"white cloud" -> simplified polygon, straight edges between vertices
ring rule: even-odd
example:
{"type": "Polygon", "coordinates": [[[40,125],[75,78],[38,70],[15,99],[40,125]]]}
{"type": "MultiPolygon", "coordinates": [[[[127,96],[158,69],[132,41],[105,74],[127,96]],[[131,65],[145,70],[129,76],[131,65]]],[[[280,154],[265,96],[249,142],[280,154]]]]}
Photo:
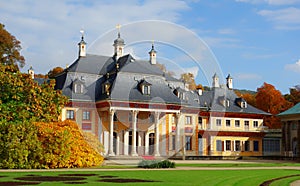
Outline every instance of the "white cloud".
{"type": "Polygon", "coordinates": [[[260,75],[252,73],[239,73],[235,75],[235,79],[240,80],[257,80],[262,78],[260,75]]]}
{"type": "Polygon", "coordinates": [[[86,31],[86,40],[89,45],[100,35],[115,27],[118,23],[123,24],[134,21],[149,19],[157,19],[175,22],[180,18],[180,12],[188,10],[189,7],[185,1],[174,1],[170,0],[162,1],[147,1],[141,2],[136,0],[130,1],[80,1],[76,0],[66,1],[36,1],[26,0],[22,1],[14,0],[0,2],[0,12],[1,22],[5,25],[7,30],[14,35],[20,40],[24,50],[20,51],[26,59],[27,66],[22,70],[26,71],[31,64],[37,71],[37,73],[45,73],[55,66],[64,66],[68,63],[72,63],[77,57],[77,44],[80,39],[80,35],[79,30],[83,27],[86,31]]]}
{"type": "Polygon", "coordinates": [[[300,73],[300,58],[296,63],[293,64],[289,64],[285,65],[284,69],[285,67],[285,71],[286,70],[295,72],[300,73]]]}
{"type": "Polygon", "coordinates": [[[218,30],[218,33],[221,34],[228,35],[237,33],[236,32],[236,31],[230,28],[226,28],[218,30]]]}
{"type": "Polygon", "coordinates": [[[271,5],[288,5],[299,4],[300,2],[300,0],[236,0],[236,2],[241,2],[254,4],[258,4],[265,3],[271,5]]]}
{"type": "Polygon", "coordinates": [[[282,9],[276,10],[264,10],[258,11],[258,14],[264,17],[266,17],[266,19],[274,23],[276,29],[300,29],[300,9],[298,8],[291,7],[289,8],[282,9]]]}

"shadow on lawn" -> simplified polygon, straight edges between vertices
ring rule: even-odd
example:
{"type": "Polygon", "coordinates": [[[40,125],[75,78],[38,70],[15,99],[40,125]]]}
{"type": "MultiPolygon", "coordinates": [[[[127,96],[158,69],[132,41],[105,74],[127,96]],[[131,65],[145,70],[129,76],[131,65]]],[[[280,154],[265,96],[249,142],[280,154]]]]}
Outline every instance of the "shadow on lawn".
{"type": "Polygon", "coordinates": [[[269,180],[266,181],[259,185],[262,186],[269,186],[272,182],[283,179],[287,178],[300,176],[300,174],[296,174],[294,175],[290,175],[277,178],[276,178],[269,180]]]}
{"type": "MultiPolygon", "coordinates": [[[[33,174],[14,178],[14,180],[19,180],[17,181],[7,181],[1,182],[0,180],[0,186],[11,186],[32,185],[37,185],[44,182],[61,182],[67,184],[84,184],[89,183],[86,181],[87,177],[92,177],[101,178],[96,182],[101,182],[122,183],[129,183],[150,182],[157,182],[159,181],[149,180],[136,179],[126,178],[120,178],[116,176],[112,176],[108,175],[104,176],[100,176],[97,174],[61,174],[57,176],[50,176],[32,175],[33,174]]],[[[0,176],[0,178],[6,177],[4,176],[0,176]]]]}

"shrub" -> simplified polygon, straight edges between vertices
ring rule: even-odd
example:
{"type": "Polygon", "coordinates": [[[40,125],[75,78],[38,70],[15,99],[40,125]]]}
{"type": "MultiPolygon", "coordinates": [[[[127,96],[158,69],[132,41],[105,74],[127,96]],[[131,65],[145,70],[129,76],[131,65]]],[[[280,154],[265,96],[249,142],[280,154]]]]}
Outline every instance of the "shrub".
{"type": "Polygon", "coordinates": [[[43,154],[42,143],[38,139],[38,134],[36,126],[35,126],[28,122],[0,122],[0,164],[0,168],[11,169],[21,169],[42,168],[43,166],[41,162],[43,158],[43,154]]]}
{"type": "Polygon", "coordinates": [[[139,162],[138,165],[139,168],[175,168],[175,162],[171,162],[168,160],[158,161],[160,160],[143,160],[139,162]]]}
{"type": "Polygon", "coordinates": [[[100,165],[103,161],[103,157],[96,151],[86,142],[82,133],[78,126],[75,122],[68,120],[64,121],[47,123],[40,122],[35,124],[38,128],[38,136],[43,146],[44,152],[44,156],[43,163],[46,168],[68,168],[77,167],[75,168],[84,167],[88,167],[100,165]]]}

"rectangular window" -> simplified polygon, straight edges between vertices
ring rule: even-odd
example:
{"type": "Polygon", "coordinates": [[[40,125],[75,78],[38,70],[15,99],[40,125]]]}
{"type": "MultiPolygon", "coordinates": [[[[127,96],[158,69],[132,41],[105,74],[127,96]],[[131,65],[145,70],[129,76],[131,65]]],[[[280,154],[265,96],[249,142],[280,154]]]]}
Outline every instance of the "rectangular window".
{"type": "Polygon", "coordinates": [[[82,129],[85,130],[92,130],[92,126],[91,123],[83,123],[82,125],[82,129]]]}
{"type": "Polygon", "coordinates": [[[231,125],[231,121],[230,120],[226,120],[226,127],[230,127],[231,125]]]}
{"type": "Polygon", "coordinates": [[[249,141],[245,141],[244,144],[244,150],[246,151],[250,151],[250,142],[249,141]]]}
{"type": "Polygon", "coordinates": [[[235,127],[240,127],[240,120],[235,120],[235,127]]]}
{"type": "Polygon", "coordinates": [[[191,116],[186,116],[186,125],[191,125],[192,124],[192,120],[191,122],[192,118],[191,116]]]}
{"type": "Polygon", "coordinates": [[[297,130],[297,124],[296,123],[292,123],[292,130],[297,130]]]}
{"type": "Polygon", "coordinates": [[[259,141],[253,141],[253,151],[258,152],[259,150],[259,141]]]}
{"type": "Polygon", "coordinates": [[[216,119],[216,126],[221,126],[221,124],[222,120],[220,119],[216,119]]]}
{"type": "Polygon", "coordinates": [[[241,142],[238,140],[236,140],[235,143],[235,151],[241,151],[241,142]]]}
{"type": "Polygon", "coordinates": [[[202,117],[199,116],[198,119],[198,124],[202,124],[202,117]]]}
{"type": "Polygon", "coordinates": [[[258,121],[253,121],[253,127],[256,128],[258,127],[258,121]]]}
{"type": "Polygon", "coordinates": [[[153,114],[151,114],[150,113],[149,118],[150,123],[154,123],[155,121],[154,122],[155,119],[153,114]]]}
{"type": "Polygon", "coordinates": [[[175,124],[175,116],[173,115],[171,116],[172,120],[171,118],[172,124],[175,124]]]}
{"type": "Polygon", "coordinates": [[[176,136],[174,135],[172,135],[172,150],[177,150],[175,149],[176,147],[176,136]]]}
{"type": "Polygon", "coordinates": [[[185,138],[186,146],[186,150],[192,150],[192,137],[190,136],[186,136],[185,138]]]}
{"type": "Polygon", "coordinates": [[[249,130],[249,121],[244,121],[244,124],[245,130],[249,130]]]}
{"type": "Polygon", "coordinates": [[[75,119],[74,110],[67,110],[66,115],[67,113],[66,118],[69,119],[73,119],[71,120],[75,119]]]}
{"type": "Polygon", "coordinates": [[[222,141],[220,140],[216,140],[216,150],[219,151],[223,151],[222,145],[222,141]]]}
{"type": "Polygon", "coordinates": [[[226,151],[231,151],[231,140],[227,140],[225,141],[226,151]]]}
{"type": "Polygon", "coordinates": [[[150,86],[148,86],[144,85],[143,88],[143,94],[148,95],[150,95],[150,86]]]}
{"type": "Polygon", "coordinates": [[[83,118],[81,119],[86,120],[90,120],[90,111],[83,111],[83,118]]]}

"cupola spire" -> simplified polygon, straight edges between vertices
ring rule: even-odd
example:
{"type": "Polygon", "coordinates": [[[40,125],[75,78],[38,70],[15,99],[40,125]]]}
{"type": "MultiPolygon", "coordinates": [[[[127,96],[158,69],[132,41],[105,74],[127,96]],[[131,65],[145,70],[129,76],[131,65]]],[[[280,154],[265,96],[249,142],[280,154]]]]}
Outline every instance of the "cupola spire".
{"type": "Polygon", "coordinates": [[[213,78],[212,87],[215,88],[219,87],[219,78],[217,74],[215,73],[212,78],[213,78]]]}
{"type": "Polygon", "coordinates": [[[233,89],[233,79],[229,73],[226,79],[227,81],[227,86],[229,89],[233,89]]]}
{"type": "Polygon", "coordinates": [[[124,40],[121,38],[120,34],[120,30],[121,26],[119,23],[116,27],[118,30],[118,38],[114,40],[114,45],[113,43],[114,49],[114,54],[116,58],[117,61],[119,58],[123,56],[125,43],[124,44],[124,40]]]}
{"type": "Polygon", "coordinates": [[[151,64],[154,65],[156,64],[156,53],[157,53],[154,48],[154,40],[152,43],[152,49],[149,51],[150,61],[151,64]]]}
{"type": "Polygon", "coordinates": [[[86,42],[84,40],[84,30],[82,29],[80,30],[81,34],[81,41],[78,43],[79,47],[79,57],[86,57],[86,42]]]}

